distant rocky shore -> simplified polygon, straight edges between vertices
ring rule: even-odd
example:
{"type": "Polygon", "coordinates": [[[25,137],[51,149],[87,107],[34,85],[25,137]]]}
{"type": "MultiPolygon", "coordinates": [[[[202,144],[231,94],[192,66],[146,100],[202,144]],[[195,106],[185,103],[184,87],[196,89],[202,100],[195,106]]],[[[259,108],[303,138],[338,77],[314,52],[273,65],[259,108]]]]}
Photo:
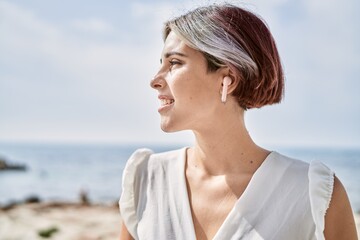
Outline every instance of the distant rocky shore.
{"type": "Polygon", "coordinates": [[[10,163],[5,159],[1,157],[0,158],[0,171],[10,170],[21,171],[25,171],[27,170],[27,166],[23,164],[11,163],[10,163]]]}

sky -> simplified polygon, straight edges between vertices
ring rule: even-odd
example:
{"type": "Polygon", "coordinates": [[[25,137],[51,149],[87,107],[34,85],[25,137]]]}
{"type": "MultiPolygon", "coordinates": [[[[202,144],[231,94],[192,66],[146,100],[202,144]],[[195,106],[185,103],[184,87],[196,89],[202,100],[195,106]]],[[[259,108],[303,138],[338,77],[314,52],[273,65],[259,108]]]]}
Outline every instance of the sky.
{"type": "MultiPolygon", "coordinates": [[[[190,132],[164,133],[160,130],[159,121],[157,93],[148,86],[150,81],[158,69],[160,55],[162,48],[161,29],[164,21],[197,6],[222,1],[134,1],[56,0],[52,1],[38,0],[0,0],[0,142],[25,142],[98,143],[191,144],[194,138],[190,132]]],[[[360,147],[360,32],[359,21],[360,0],[337,1],[333,0],[256,0],[252,1],[227,1],[247,8],[260,15],[265,20],[274,36],[281,56],[286,78],[285,98],[281,104],[246,111],[246,124],[251,135],[258,144],[266,146],[360,147]]]]}

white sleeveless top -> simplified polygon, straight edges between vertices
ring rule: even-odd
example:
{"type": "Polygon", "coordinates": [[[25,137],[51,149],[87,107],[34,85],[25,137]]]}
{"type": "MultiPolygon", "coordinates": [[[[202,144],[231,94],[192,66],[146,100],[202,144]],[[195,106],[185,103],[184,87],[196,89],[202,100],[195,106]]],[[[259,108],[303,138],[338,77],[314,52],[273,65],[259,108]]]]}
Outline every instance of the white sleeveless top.
{"type": "MultiPolygon", "coordinates": [[[[247,187],[230,212],[216,234],[214,240],[242,239],[251,240],[316,240],[323,240],[324,222],[325,213],[330,203],[333,187],[334,175],[332,171],[320,162],[306,163],[302,161],[289,158],[276,152],[271,152],[261,166],[256,170],[247,187]]],[[[192,218],[185,177],[186,148],[178,150],[156,154],[147,149],[139,149],[130,157],[123,172],[122,193],[119,203],[123,222],[134,239],[147,240],[191,240],[196,239],[192,218]]]]}

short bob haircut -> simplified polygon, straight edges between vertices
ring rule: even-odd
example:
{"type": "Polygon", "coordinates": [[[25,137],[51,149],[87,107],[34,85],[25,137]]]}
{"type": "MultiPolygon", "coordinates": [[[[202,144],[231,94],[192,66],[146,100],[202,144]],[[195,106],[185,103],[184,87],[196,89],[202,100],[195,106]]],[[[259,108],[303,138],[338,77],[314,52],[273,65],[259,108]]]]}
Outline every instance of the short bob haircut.
{"type": "Polygon", "coordinates": [[[208,71],[212,72],[222,67],[228,66],[233,76],[239,79],[239,83],[232,95],[237,98],[239,104],[243,109],[259,108],[265,105],[278,103],[282,100],[284,85],[284,77],[280,59],[275,42],[266,24],[256,15],[244,9],[230,4],[218,5],[214,4],[209,6],[197,8],[181,16],[175,18],[166,22],[163,31],[164,42],[171,31],[175,33],[190,47],[203,53],[208,63],[208,71]]]}

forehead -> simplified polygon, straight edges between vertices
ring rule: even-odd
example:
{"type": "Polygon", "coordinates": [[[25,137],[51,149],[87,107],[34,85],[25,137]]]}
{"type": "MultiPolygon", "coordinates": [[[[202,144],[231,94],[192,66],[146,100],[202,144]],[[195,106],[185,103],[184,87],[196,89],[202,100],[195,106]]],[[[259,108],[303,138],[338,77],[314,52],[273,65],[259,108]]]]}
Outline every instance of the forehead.
{"type": "Polygon", "coordinates": [[[182,41],[172,30],[167,37],[165,41],[162,53],[162,57],[166,55],[166,53],[173,52],[177,52],[182,53],[190,57],[190,56],[199,57],[203,57],[203,56],[200,51],[198,51],[186,45],[184,41],[182,41]]]}
{"type": "Polygon", "coordinates": [[[165,41],[163,49],[163,53],[170,51],[179,50],[187,47],[183,41],[172,31],[171,31],[167,37],[165,41]]]}

